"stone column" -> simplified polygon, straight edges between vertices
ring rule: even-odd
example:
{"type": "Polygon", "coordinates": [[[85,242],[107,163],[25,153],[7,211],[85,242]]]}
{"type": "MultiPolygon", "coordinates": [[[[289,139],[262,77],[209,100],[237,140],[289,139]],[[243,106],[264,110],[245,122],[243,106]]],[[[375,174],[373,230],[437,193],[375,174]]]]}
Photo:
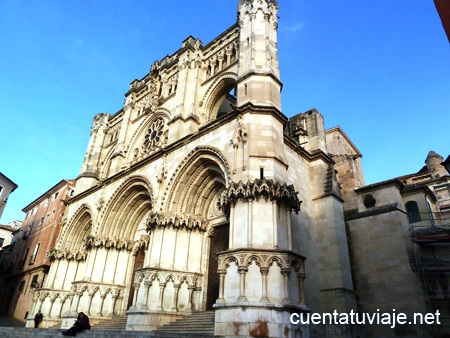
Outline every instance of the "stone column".
{"type": "MultiPolygon", "coordinates": [[[[56,269],[55,268],[55,264],[51,264],[50,272],[49,275],[52,276],[52,282],[50,286],[51,290],[52,289],[54,288],[54,284],[56,279],[56,274],[57,273],[53,274],[54,271],[59,271],[60,259],[57,260],[56,269]]],[[[64,286],[65,285],[62,285],[62,289],[64,286]]],[[[67,268],[66,270],[66,275],[67,273],[67,268]]]]}
{"type": "Polygon", "coordinates": [[[149,290],[152,284],[152,282],[146,281],[144,283],[145,289],[145,293],[143,306],[141,308],[145,310],[147,310],[149,309],[148,304],[148,298],[149,290]]]}
{"type": "Polygon", "coordinates": [[[100,307],[99,315],[102,316],[103,316],[103,309],[104,301],[106,297],[106,295],[105,294],[101,294],[100,296],[101,300],[100,307]]]}
{"type": "Polygon", "coordinates": [[[262,296],[260,300],[261,303],[269,303],[270,301],[268,297],[267,296],[267,277],[269,272],[269,268],[267,267],[261,267],[260,270],[262,277],[262,296]]]}
{"type": "Polygon", "coordinates": [[[188,286],[188,290],[189,294],[188,299],[188,304],[187,308],[191,311],[192,311],[193,304],[192,299],[193,295],[193,291],[195,287],[193,286],[188,286]]]}
{"type": "Polygon", "coordinates": [[[240,274],[240,294],[238,298],[238,302],[246,302],[247,300],[246,296],[245,295],[245,279],[246,273],[248,270],[248,268],[244,266],[240,266],[238,267],[238,271],[240,274]]]}
{"type": "Polygon", "coordinates": [[[82,293],[80,292],[76,292],[75,295],[75,300],[74,298],[75,302],[71,305],[73,305],[72,312],[72,313],[76,314],[78,313],[78,309],[79,303],[82,293]]]}
{"type": "Polygon", "coordinates": [[[249,247],[249,248],[253,246],[252,231],[252,220],[253,202],[253,198],[248,198],[248,225],[247,232],[248,230],[247,239],[247,247],[249,247]]]}
{"type": "Polygon", "coordinates": [[[231,200],[230,203],[230,209],[229,228],[229,249],[234,249],[234,218],[235,218],[234,214],[235,206],[233,202],[231,200]]]}
{"type": "Polygon", "coordinates": [[[90,311],[91,309],[92,302],[94,294],[95,293],[88,293],[89,298],[89,302],[87,312],[88,315],[91,315],[90,311]]]}
{"type": "Polygon", "coordinates": [[[171,310],[175,312],[179,311],[178,310],[177,306],[179,290],[180,288],[180,284],[174,284],[174,293],[172,306],[171,310]]]}
{"type": "Polygon", "coordinates": [[[105,249],[106,251],[106,257],[104,263],[103,270],[100,282],[103,283],[104,279],[104,277],[105,273],[108,260],[108,256],[109,256],[110,249],[105,249]]]}
{"type": "Polygon", "coordinates": [[[135,283],[133,284],[134,288],[133,302],[132,307],[131,305],[130,309],[137,309],[137,298],[140,285],[140,283],[135,283]]]}
{"type": "Polygon", "coordinates": [[[286,214],[287,230],[287,234],[288,250],[292,251],[292,233],[291,216],[291,212],[290,207],[287,207],[286,210],[286,214]]]}
{"type": "Polygon", "coordinates": [[[51,305],[50,306],[49,311],[47,316],[49,317],[47,318],[52,318],[51,315],[53,306],[56,299],[57,298],[52,299],[50,298],[51,305]]]}
{"type": "Polygon", "coordinates": [[[117,300],[119,296],[119,294],[116,294],[112,296],[113,301],[112,303],[112,307],[111,314],[114,315],[115,315],[115,307],[117,300]]]}
{"type": "Polygon", "coordinates": [[[274,199],[272,201],[272,213],[273,221],[272,219],[273,233],[273,247],[274,249],[278,249],[279,248],[278,239],[278,230],[277,211],[277,201],[278,200],[274,199]]]}
{"type": "Polygon", "coordinates": [[[299,305],[302,306],[306,306],[304,296],[304,281],[306,277],[307,276],[303,273],[298,273],[297,276],[299,284],[299,305]]]}
{"type": "Polygon", "coordinates": [[[283,274],[284,284],[284,295],[283,304],[290,304],[291,302],[289,292],[289,277],[291,272],[289,268],[282,268],[281,271],[282,276],[283,274]]]}
{"type": "Polygon", "coordinates": [[[224,283],[225,279],[226,271],[225,269],[221,269],[219,270],[218,271],[220,280],[219,285],[219,296],[217,300],[216,299],[216,303],[223,304],[227,303],[224,297],[224,283]]]}
{"type": "Polygon", "coordinates": [[[164,291],[166,284],[167,283],[161,282],[159,283],[160,289],[158,301],[158,305],[156,309],[159,311],[162,311],[163,309],[162,304],[163,306],[163,297],[164,291]]]}

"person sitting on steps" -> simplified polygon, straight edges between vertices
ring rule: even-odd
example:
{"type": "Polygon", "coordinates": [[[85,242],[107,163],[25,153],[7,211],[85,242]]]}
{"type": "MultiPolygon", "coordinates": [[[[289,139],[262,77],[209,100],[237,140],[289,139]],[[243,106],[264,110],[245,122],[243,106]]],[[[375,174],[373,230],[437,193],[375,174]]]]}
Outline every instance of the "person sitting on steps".
{"type": "Polygon", "coordinates": [[[74,324],[71,328],[61,333],[65,336],[76,336],[77,333],[87,329],[87,330],[91,329],[91,326],[89,322],[89,318],[82,312],[80,312],[77,317],[77,319],[74,324]]]}

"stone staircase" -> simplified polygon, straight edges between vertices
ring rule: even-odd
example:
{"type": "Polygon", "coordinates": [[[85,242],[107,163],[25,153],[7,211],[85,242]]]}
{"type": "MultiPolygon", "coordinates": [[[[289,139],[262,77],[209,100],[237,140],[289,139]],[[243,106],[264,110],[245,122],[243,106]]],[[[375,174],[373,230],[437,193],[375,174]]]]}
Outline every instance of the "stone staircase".
{"type": "Polygon", "coordinates": [[[160,327],[154,332],[161,333],[186,334],[190,334],[194,337],[198,337],[199,335],[208,336],[214,336],[214,320],[215,316],[214,311],[203,311],[199,312],[195,312],[191,315],[187,317],[179,319],[173,322],[166,325],[160,327]]]}
{"type": "MultiPolygon", "coordinates": [[[[77,338],[144,338],[148,337],[159,338],[211,338],[211,335],[197,334],[158,332],[153,331],[151,332],[134,331],[116,330],[88,330],[77,334],[77,338]]],[[[51,338],[60,338],[64,337],[61,333],[62,329],[38,329],[28,328],[6,327],[0,327],[0,336],[3,338],[40,338],[44,337],[51,338]]]]}
{"type": "MultiPolygon", "coordinates": [[[[214,311],[207,311],[203,312],[194,312],[191,316],[183,318],[161,327],[157,330],[149,332],[137,331],[127,331],[124,329],[126,325],[126,316],[118,316],[113,319],[101,321],[94,324],[92,330],[86,330],[76,335],[80,338],[143,338],[147,337],[164,338],[210,338],[214,336],[214,311]]],[[[0,338],[34,338],[45,337],[52,338],[62,338],[61,329],[47,328],[49,329],[39,329],[20,327],[11,327],[1,326],[6,324],[4,318],[0,318],[0,338]]]]}
{"type": "Polygon", "coordinates": [[[124,330],[126,329],[127,317],[126,315],[116,315],[114,318],[110,319],[101,320],[94,322],[90,323],[92,324],[92,330],[124,330]]]}

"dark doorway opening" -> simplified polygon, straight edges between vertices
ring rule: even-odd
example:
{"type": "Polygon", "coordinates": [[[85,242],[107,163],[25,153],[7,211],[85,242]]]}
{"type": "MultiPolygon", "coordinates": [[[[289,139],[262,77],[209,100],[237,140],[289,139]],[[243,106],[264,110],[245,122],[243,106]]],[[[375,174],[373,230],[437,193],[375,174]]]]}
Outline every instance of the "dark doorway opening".
{"type": "Polygon", "coordinates": [[[219,252],[228,250],[229,244],[229,224],[228,223],[215,227],[210,243],[210,247],[208,269],[207,299],[206,304],[206,310],[212,310],[215,303],[219,295],[220,279],[218,272],[217,274],[218,266],[218,254],[219,252]]]}
{"type": "Polygon", "coordinates": [[[141,248],[136,254],[134,263],[133,272],[130,283],[129,282],[130,288],[130,292],[128,297],[128,301],[127,308],[128,310],[133,304],[133,300],[135,288],[134,287],[134,279],[135,271],[138,269],[143,267],[145,257],[145,253],[144,248],[141,248]]]}

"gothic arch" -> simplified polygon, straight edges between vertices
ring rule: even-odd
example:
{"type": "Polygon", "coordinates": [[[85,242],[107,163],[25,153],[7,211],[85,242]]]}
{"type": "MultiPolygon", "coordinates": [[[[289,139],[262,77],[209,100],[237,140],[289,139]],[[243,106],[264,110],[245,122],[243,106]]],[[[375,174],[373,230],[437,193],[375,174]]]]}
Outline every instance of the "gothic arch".
{"type": "Polygon", "coordinates": [[[83,242],[87,236],[91,234],[92,230],[92,217],[93,213],[91,209],[87,204],[82,204],[77,210],[74,214],[71,219],[64,228],[61,234],[60,248],[73,252],[81,249],[83,242]]]}
{"type": "Polygon", "coordinates": [[[217,118],[217,114],[222,103],[226,97],[226,96],[232,89],[236,87],[238,77],[236,73],[230,72],[226,72],[221,74],[215,79],[206,92],[204,97],[203,102],[205,102],[204,115],[206,119],[205,122],[213,120],[217,118]]]}
{"type": "Polygon", "coordinates": [[[103,221],[102,228],[98,231],[101,236],[126,240],[134,240],[134,235],[140,222],[152,207],[153,193],[150,182],[144,176],[133,176],[124,181],[116,190],[106,206],[102,214],[103,221]]]}
{"type": "Polygon", "coordinates": [[[112,157],[116,150],[115,146],[112,146],[111,148],[106,155],[103,161],[103,163],[102,168],[100,173],[100,177],[102,180],[106,180],[109,176],[110,172],[112,157]]]}
{"type": "Polygon", "coordinates": [[[161,211],[200,216],[207,218],[208,209],[216,203],[219,196],[229,184],[230,180],[230,172],[228,163],[224,155],[218,149],[211,147],[196,147],[180,164],[169,181],[166,192],[167,200],[163,196],[161,207],[161,211]]]}

